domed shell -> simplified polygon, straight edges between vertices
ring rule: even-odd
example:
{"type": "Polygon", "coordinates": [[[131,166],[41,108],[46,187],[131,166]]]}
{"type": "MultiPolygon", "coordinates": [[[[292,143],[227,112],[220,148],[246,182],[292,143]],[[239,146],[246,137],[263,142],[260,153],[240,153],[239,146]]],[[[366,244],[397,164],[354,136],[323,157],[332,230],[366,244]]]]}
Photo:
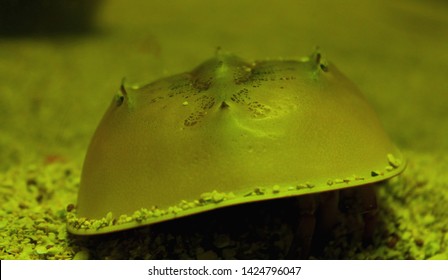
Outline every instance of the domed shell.
{"type": "Polygon", "coordinates": [[[298,60],[271,60],[248,62],[231,54],[220,52],[191,71],[161,79],[141,87],[128,87],[123,84],[95,132],[85,159],[76,209],[68,214],[68,229],[71,233],[84,235],[104,233],[146,225],[236,204],[336,190],[385,180],[402,172],[405,165],[401,154],[388,138],[375,113],[356,87],[333,65],[323,60],[319,52],[298,60]]]}

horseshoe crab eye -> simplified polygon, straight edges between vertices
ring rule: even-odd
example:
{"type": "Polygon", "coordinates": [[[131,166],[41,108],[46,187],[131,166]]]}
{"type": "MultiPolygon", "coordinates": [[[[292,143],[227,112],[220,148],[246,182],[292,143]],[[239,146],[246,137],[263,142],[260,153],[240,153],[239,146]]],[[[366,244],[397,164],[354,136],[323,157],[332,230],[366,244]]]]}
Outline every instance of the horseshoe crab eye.
{"type": "MultiPolygon", "coordinates": [[[[114,102],[106,112],[93,137],[85,158],[76,209],[68,213],[68,230],[75,234],[85,235],[105,233],[153,224],[238,204],[312,194],[371,184],[396,176],[404,170],[405,162],[400,152],[390,141],[373,110],[356,87],[334,66],[329,64],[318,51],[301,60],[266,60],[250,62],[219,50],[215,56],[190,71],[161,79],[140,87],[127,88],[122,84],[114,102]],[[125,104],[129,110],[116,110],[125,104]]],[[[362,209],[369,207],[367,198],[362,209]]]]}
{"type": "Polygon", "coordinates": [[[316,65],[324,72],[328,72],[329,71],[328,66],[328,62],[323,58],[321,53],[320,53],[319,49],[316,49],[315,54],[314,52],[314,57],[316,65]]]}
{"type": "Polygon", "coordinates": [[[127,95],[127,93],[126,89],[124,85],[124,82],[122,82],[121,86],[120,84],[120,89],[119,93],[116,94],[115,99],[115,103],[117,107],[121,106],[123,103],[127,95]]]}
{"type": "Polygon", "coordinates": [[[322,71],[327,72],[329,71],[328,66],[327,64],[321,63],[320,64],[320,69],[321,67],[322,71]]]}
{"type": "Polygon", "coordinates": [[[124,96],[122,95],[116,95],[115,98],[115,103],[117,107],[121,106],[123,104],[124,100],[124,96]]]}

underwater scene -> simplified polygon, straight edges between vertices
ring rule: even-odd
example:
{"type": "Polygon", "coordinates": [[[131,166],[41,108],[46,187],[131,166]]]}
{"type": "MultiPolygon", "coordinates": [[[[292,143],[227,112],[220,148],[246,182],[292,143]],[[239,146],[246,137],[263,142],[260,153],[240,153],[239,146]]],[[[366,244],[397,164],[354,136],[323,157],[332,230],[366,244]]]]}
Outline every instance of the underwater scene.
{"type": "Polygon", "coordinates": [[[46,1],[4,0],[0,4],[0,260],[223,259],[259,259],[448,260],[448,51],[448,1],[436,0],[252,1],[224,1],[62,0],[46,1]]]}

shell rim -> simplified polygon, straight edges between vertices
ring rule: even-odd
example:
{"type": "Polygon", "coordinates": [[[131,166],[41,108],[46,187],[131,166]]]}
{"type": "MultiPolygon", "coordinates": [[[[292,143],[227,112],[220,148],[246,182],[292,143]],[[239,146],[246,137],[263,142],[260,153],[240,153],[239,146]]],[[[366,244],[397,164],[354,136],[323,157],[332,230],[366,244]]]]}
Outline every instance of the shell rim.
{"type": "Polygon", "coordinates": [[[117,219],[110,211],[106,216],[101,219],[91,219],[84,217],[77,217],[76,208],[67,212],[67,231],[72,234],[84,236],[104,234],[136,228],[172,220],[202,213],[226,207],[247,203],[292,197],[296,197],[304,195],[337,190],[375,183],[383,182],[402,173],[406,168],[407,162],[400,153],[398,158],[391,154],[387,154],[388,164],[383,171],[373,171],[367,176],[358,176],[354,175],[345,179],[321,180],[299,184],[292,184],[276,185],[266,188],[257,188],[248,189],[235,193],[221,193],[215,190],[209,193],[206,193],[196,200],[192,202],[183,201],[177,205],[166,209],[141,209],[137,210],[131,215],[122,215],[117,219]],[[334,190],[327,187],[335,185],[334,190]],[[182,205],[190,206],[184,210],[182,205]]]}

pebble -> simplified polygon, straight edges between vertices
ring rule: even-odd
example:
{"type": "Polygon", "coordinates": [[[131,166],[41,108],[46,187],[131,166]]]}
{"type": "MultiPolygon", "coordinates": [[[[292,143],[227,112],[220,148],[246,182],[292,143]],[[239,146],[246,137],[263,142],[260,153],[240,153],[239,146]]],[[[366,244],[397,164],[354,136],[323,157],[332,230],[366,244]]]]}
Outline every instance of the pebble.
{"type": "Polygon", "coordinates": [[[441,253],[434,255],[427,260],[448,260],[448,253],[446,252],[442,253],[441,253]]]}
{"type": "Polygon", "coordinates": [[[42,245],[39,245],[35,247],[35,252],[40,255],[45,254],[49,251],[47,250],[46,246],[42,245]]]}
{"type": "Polygon", "coordinates": [[[77,252],[73,258],[73,260],[89,260],[90,256],[90,254],[88,250],[86,249],[81,249],[81,250],[77,252]]]}

